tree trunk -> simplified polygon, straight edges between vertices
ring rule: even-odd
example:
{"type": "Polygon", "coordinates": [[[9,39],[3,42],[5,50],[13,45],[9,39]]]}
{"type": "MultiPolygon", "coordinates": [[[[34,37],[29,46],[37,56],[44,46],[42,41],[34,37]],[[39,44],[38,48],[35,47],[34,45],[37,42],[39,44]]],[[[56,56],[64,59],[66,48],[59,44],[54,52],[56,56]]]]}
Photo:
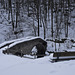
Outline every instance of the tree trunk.
{"type": "Polygon", "coordinates": [[[51,35],[53,39],[53,0],[51,2],[51,32],[52,34],[51,35]]]}

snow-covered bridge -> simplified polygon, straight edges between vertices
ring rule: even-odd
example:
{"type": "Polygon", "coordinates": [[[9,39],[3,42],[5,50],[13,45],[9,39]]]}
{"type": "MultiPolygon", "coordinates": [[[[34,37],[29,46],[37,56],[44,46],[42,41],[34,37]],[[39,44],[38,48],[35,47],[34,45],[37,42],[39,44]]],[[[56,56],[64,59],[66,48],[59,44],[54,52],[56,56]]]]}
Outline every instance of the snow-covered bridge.
{"type": "Polygon", "coordinates": [[[31,54],[33,47],[36,47],[37,51],[36,55],[39,57],[40,56],[44,56],[45,54],[45,53],[47,46],[47,42],[42,39],[38,37],[34,37],[30,38],[22,39],[20,41],[20,39],[16,41],[15,41],[11,44],[7,46],[9,47],[5,50],[3,50],[4,55],[5,53],[9,54],[9,53],[17,55],[21,55],[22,56],[27,54],[31,54]]]}

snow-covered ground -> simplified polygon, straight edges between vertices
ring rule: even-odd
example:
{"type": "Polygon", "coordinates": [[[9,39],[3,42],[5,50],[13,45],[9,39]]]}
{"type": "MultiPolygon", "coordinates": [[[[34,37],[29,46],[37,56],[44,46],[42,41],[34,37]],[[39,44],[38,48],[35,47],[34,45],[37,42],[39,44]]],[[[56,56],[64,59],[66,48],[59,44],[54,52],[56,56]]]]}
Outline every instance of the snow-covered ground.
{"type": "Polygon", "coordinates": [[[36,59],[22,58],[12,55],[5,55],[1,53],[0,54],[0,75],[75,75],[75,60],[65,61],[61,62],[53,63],[50,62],[50,57],[48,56],[41,58],[36,59]]]}
{"type": "MultiPolygon", "coordinates": [[[[17,56],[11,55],[5,55],[3,54],[1,48],[0,50],[0,75],[75,75],[75,60],[64,61],[52,63],[50,60],[50,56],[44,56],[46,57],[36,59],[23,57],[22,58],[17,56]]],[[[50,48],[52,44],[49,44],[52,42],[48,42],[48,49],[50,49],[49,46],[50,48]]],[[[58,48],[58,43],[57,46],[58,48]]]]}

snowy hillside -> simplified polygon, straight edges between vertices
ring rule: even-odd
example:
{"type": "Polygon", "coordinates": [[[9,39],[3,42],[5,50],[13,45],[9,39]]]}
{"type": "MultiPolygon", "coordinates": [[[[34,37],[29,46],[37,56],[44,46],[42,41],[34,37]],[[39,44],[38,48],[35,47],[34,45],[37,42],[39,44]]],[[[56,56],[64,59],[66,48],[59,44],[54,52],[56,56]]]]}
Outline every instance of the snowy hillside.
{"type": "MultiPolygon", "coordinates": [[[[75,50],[75,0],[0,0],[0,75],[75,75],[75,60],[70,60],[54,62],[51,62],[51,58],[50,51],[61,52],[66,51],[64,52],[69,52],[73,51],[74,54],[75,50]],[[45,56],[41,58],[36,58],[36,60],[34,56],[26,55],[23,56],[25,57],[20,57],[22,53],[23,52],[19,52],[21,53],[20,56],[18,56],[10,54],[2,54],[3,50],[5,50],[10,47],[12,47],[17,44],[28,40],[34,36],[36,36],[35,39],[37,36],[43,38],[47,43],[47,47],[46,56],[45,56]],[[61,42],[63,38],[64,41],[65,39],[65,38],[69,40],[61,42]],[[55,41],[59,41],[59,43],[57,42],[55,41]]],[[[28,45],[27,48],[31,45],[26,44],[28,45]]],[[[34,52],[36,46],[33,49],[34,52]]],[[[59,58],[57,54],[57,59],[59,58]]],[[[24,43],[24,47],[26,46],[24,43]]],[[[18,47],[19,49],[21,48],[19,47],[18,47]]],[[[22,47],[23,49],[23,44],[22,47]]],[[[14,47],[13,49],[15,50],[14,47]]],[[[44,50],[43,47],[42,49],[44,50]]],[[[19,46],[21,46],[20,44],[19,46]]],[[[40,47],[39,49],[41,49],[40,47]]],[[[19,50],[21,51],[23,50],[19,50]]],[[[36,51],[37,53],[37,50],[36,51]]]]}
{"type": "MultiPolygon", "coordinates": [[[[29,12],[27,8],[28,8],[27,5],[25,5],[23,3],[24,7],[22,7],[22,5],[20,5],[21,8],[18,8],[20,12],[19,13],[20,15],[18,16],[18,20],[19,22],[17,23],[18,26],[17,26],[17,28],[15,28],[15,25],[16,25],[16,11],[17,11],[15,8],[17,7],[15,6],[16,4],[13,5],[12,3],[12,6],[13,8],[12,8],[12,13],[9,14],[9,10],[3,8],[3,5],[0,3],[0,8],[2,9],[0,10],[0,35],[1,37],[0,37],[0,43],[2,43],[7,40],[8,41],[8,40],[16,39],[17,38],[27,37],[27,36],[37,36],[38,35],[38,20],[37,20],[37,15],[36,14],[38,13],[36,11],[37,11],[37,8],[35,8],[36,6],[34,6],[33,2],[31,1],[31,4],[30,3],[29,12]],[[14,31],[12,30],[12,23],[11,22],[12,22],[12,20],[11,20],[11,14],[13,15],[13,21],[14,21],[14,31]],[[10,17],[10,20],[7,18],[10,17]],[[33,8],[35,8],[35,10],[33,8]],[[33,12],[33,10],[35,11],[33,12]],[[33,13],[35,13],[34,15],[33,13]],[[28,15],[30,15],[29,17],[28,15]],[[30,13],[28,14],[28,13],[30,13]],[[14,6],[14,7],[13,7],[14,6]],[[15,7],[15,8],[14,8],[15,7]]],[[[58,1],[53,1],[54,2],[54,7],[53,10],[54,12],[53,12],[53,34],[54,36],[53,36],[54,39],[55,38],[58,31],[60,31],[60,33],[61,35],[60,35],[60,38],[64,38],[65,37],[65,31],[67,30],[65,29],[65,19],[66,18],[65,15],[64,15],[65,13],[62,13],[63,10],[65,12],[67,8],[68,9],[68,7],[65,6],[69,6],[67,5],[68,2],[67,1],[64,1],[64,5],[66,5],[64,6],[65,8],[63,8],[63,5],[62,8],[58,7],[58,6],[61,6],[61,4],[60,4],[61,2],[58,0],[58,1]],[[58,9],[58,10],[61,9],[60,11],[58,12],[58,14],[56,14],[55,10],[58,9]],[[56,2],[59,2],[59,5],[58,6],[57,5],[55,5],[56,4],[56,2]],[[56,23],[56,19],[58,20],[58,23],[56,23]],[[62,24],[61,22],[60,19],[62,19],[62,24]],[[60,26],[59,28],[56,27],[60,26]],[[59,30],[57,31],[57,29],[59,29],[59,30]],[[65,2],[67,3],[65,4],[65,2]],[[56,7],[57,6],[57,8],[56,7]],[[60,11],[61,11],[61,12],[60,11]],[[56,16],[57,15],[57,16],[56,16]],[[62,16],[62,17],[61,17],[62,16]],[[59,28],[60,28],[60,29],[59,28]]],[[[52,15],[51,15],[51,11],[52,11],[51,8],[49,8],[49,10],[47,10],[47,13],[45,14],[45,12],[44,12],[45,10],[43,10],[44,8],[43,7],[45,6],[42,3],[40,3],[41,5],[38,6],[42,8],[40,8],[40,12],[41,14],[39,14],[39,18],[41,18],[39,19],[39,24],[41,24],[39,25],[39,31],[41,32],[39,33],[40,37],[43,37],[44,38],[45,37],[45,38],[52,38],[52,27],[51,27],[52,25],[51,25],[52,24],[52,15]],[[47,23],[46,25],[44,21],[45,21],[45,19],[46,19],[47,23]],[[47,17],[47,19],[45,18],[44,17],[46,16],[47,17]],[[44,12],[43,14],[42,12],[44,12]]],[[[71,38],[75,39],[75,36],[74,33],[75,33],[75,4],[73,2],[70,2],[71,4],[70,4],[70,7],[69,10],[67,10],[69,14],[69,16],[68,16],[69,18],[68,19],[69,24],[67,24],[68,25],[68,37],[71,38]]],[[[7,3],[8,4],[8,1],[6,0],[4,3],[7,3]]],[[[15,0],[12,1],[14,3],[15,0]]],[[[24,0],[24,1],[27,1],[27,0],[24,0]]],[[[43,0],[41,2],[43,2],[43,0]]],[[[51,7],[50,5],[49,7],[51,7]]],[[[29,4],[27,3],[27,4],[29,4]]],[[[39,4],[37,3],[37,4],[39,4]]],[[[48,7],[47,8],[48,9],[48,7]]],[[[46,1],[47,2],[47,1],[46,1]]],[[[48,4],[48,3],[47,3],[48,4]]],[[[5,4],[6,5],[6,4],[5,4]]],[[[36,4],[35,4],[36,5],[36,4]]],[[[7,7],[8,8],[8,7],[7,7]]]]}

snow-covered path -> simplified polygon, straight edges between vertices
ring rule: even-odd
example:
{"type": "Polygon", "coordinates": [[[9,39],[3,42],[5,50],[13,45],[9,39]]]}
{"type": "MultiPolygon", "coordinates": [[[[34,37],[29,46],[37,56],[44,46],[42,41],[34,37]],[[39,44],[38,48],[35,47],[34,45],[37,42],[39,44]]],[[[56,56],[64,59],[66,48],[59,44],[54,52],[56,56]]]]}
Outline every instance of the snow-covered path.
{"type": "Polygon", "coordinates": [[[50,62],[49,56],[47,56],[43,58],[35,59],[21,58],[16,56],[10,55],[6,55],[0,54],[0,75],[75,75],[75,60],[66,61],[53,63],[50,62]]]}

